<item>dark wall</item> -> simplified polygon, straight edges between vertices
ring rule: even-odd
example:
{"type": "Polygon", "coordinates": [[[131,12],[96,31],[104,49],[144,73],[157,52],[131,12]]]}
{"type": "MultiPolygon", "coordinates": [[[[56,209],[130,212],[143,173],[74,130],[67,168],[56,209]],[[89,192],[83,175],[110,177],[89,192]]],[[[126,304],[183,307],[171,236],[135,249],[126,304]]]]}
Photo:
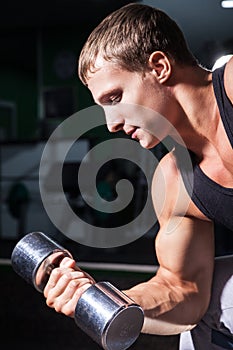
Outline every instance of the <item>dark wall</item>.
{"type": "MultiPolygon", "coordinates": [[[[9,2],[4,1],[1,5],[0,22],[0,102],[13,104],[16,108],[16,121],[17,139],[21,140],[37,138],[41,136],[41,122],[46,114],[46,108],[43,96],[48,89],[56,92],[59,100],[62,96],[64,102],[68,104],[61,115],[56,116],[63,118],[68,117],[70,113],[86,107],[93,103],[91,97],[86,88],[83,87],[77,76],[77,61],[80,50],[91,30],[110,12],[130,2],[126,0],[99,1],[89,0],[83,3],[72,0],[68,2],[63,0],[40,1],[36,3],[24,0],[19,4],[16,0],[9,2]],[[67,88],[70,95],[67,102],[67,88]]],[[[0,106],[0,114],[1,142],[10,139],[8,116],[11,112],[0,106]]]]}

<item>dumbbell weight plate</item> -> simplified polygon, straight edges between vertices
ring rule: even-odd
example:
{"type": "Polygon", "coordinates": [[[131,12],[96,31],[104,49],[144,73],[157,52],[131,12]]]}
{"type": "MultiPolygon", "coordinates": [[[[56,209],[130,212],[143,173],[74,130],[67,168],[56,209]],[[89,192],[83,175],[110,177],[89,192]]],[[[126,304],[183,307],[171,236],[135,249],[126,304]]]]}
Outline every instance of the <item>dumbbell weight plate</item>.
{"type": "Polygon", "coordinates": [[[123,350],[128,348],[136,340],[140,333],[143,323],[144,317],[143,310],[137,305],[130,298],[120,291],[109,282],[98,282],[87,289],[82,295],[77,304],[75,312],[75,320],[77,325],[101,346],[106,350],[123,350]]]}
{"type": "Polygon", "coordinates": [[[72,257],[70,253],[65,249],[57,243],[41,232],[31,232],[25,236],[17,243],[12,252],[11,258],[11,262],[12,266],[16,273],[29,283],[33,285],[39,292],[43,292],[45,286],[49,277],[49,274],[53,266],[51,266],[52,263],[58,266],[61,259],[65,256],[72,257]],[[54,259],[51,263],[48,258],[51,254],[55,254],[56,259],[54,259]]]}

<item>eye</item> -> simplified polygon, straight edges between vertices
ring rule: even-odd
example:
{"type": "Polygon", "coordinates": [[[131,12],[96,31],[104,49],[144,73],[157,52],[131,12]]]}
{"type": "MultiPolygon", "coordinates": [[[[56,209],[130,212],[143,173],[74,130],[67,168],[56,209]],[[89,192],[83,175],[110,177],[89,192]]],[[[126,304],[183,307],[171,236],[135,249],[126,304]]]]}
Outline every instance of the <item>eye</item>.
{"type": "Polygon", "coordinates": [[[122,100],[123,93],[122,90],[117,88],[118,89],[114,89],[108,93],[104,93],[98,100],[101,105],[114,105],[118,103],[122,100]]]}
{"type": "Polygon", "coordinates": [[[120,102],[121,101],[121,97],[122,97],[120,93],[119,95],[115,96],[113,96],[109,97],[109,104],[114,105],[120,102]]]}

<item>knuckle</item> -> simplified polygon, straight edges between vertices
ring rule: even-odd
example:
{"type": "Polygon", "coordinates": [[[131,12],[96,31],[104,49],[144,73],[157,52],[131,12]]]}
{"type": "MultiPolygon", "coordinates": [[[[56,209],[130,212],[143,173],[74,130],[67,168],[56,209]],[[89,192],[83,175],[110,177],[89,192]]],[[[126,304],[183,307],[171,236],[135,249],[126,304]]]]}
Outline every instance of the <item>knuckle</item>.
{"type": "Polygon", "coordinates": [[[83,284],[82,286],[80,286],[79,290],[80,296],[90,287],[89,283],[87,283],[83,284]]]}
{"type": "Polygon", "coordinates": [[[72,288],[76,288],[78,286],[79,282],[77,279],[75,280],[71,280],[69,284],[69,287],[72,288]]]}
{"type": "Polygon", "coordinates": [[[54,268],[51,273],[50,278],[56,278],[60,275],[61,271],[60,273],[60,268],[54,268]]]}
{"type": "Polygon", "coordinates": [[[54,308],[56,312],[61,313],[62,312],[62,308],[63,306],[61,302],[57,300],[55,305],[54,308]]]}
{"type": "Polygon", "coordinates": [[[74,312],[73,308],[69,307],[71,306],[65,305],[63,309],[63,314],[69,317],[72,317],[74,313],[74,312]]]}
{"type": "Polygon", "coordinates": [[[64,280],[65,283],[70,281],[72,278],[71,273],[69,272],[67,272],[63,274],[61,278],[63,282],[64,280]]]}
{"type": "Polygon", "coordinates": [[[51,299],[49,298],[47,298],[46,301],[47,306],[51,308],[53,307],[53,303],[51,299]]]}

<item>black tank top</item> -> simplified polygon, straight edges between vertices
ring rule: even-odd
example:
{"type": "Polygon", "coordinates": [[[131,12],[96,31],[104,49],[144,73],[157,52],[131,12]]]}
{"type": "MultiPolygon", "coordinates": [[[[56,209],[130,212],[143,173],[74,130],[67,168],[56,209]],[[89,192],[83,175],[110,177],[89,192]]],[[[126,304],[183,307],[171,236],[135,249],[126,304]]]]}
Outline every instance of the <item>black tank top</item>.
{"type": "MultiPolygon", "coordinates": [[[[182,152],[182,146],[177,146],[175,152],[184,183],[188,192],[196,206],[198,207],[203,214],[215,223],[222,225],[233,231],[233,188],[226,188],[216,183],[206,175],[195,161],[195,155],[190,152],[193,166],[193,170],[187,170],[185,167],[182,167],[182,163],[178,160],[183,158],[179,156],[182,152]]],[[[224,86],[224,78],[223,80],[225,66],[213,71],[213,83],[214,91],[220,113],[226,133],[233,148],[233,106],[226,94],[224,86]]]]}

